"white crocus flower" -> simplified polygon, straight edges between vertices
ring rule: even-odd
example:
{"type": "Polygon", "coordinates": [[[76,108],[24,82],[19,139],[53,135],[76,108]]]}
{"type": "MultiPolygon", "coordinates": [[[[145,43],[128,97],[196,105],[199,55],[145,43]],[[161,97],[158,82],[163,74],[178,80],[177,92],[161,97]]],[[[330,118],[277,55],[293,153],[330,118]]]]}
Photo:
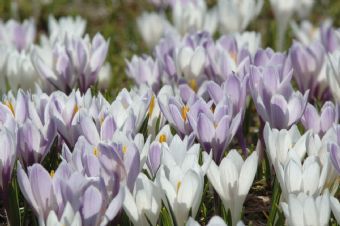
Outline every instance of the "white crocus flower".
{"type": "Polygon", "coordinates": [[[340,50],[338,50],[331,53],[328,56],[327,73],[327,77],[330,88],[335,99],[339,102],[340,100],[340,50]]]}
{"type": "Polygon", "coordinates": [[[307,46],[314,42],[318,40],[320,40],[320,30],[319,28],[314,26],[310,21],[306,20],[303,20],[299,25],[294,21],[291,22],[291,27],[294,35],[298,41],[307,46]]]}
{"type": "MultiPolygon", "coordinates": [[[[209,180],[220,197],[227,212],[230,209],[233,225],[235,225],[240,220],[243,204],[252,184],[257,170],[258,162],[258,153],[254,152],[244,161],[239,153],[235,150],[231,150],[225,158],[221,162],[219,167],[212,161],[208,169],[207,174],[209,180]]],[[[205,158],[207,155],[205,153],[205,158]]]]}
{"type": "Polygon", "coordinates": [[[40,78],[37,73],[32,64],[29,52],[22,51],[20,52],[14,50],[7,55],[7,59],[5,67],[5,74],[8,80],[10,86],[12,90],[16,90],[19,88],[26,90],[34,90],[36,84],[41,84],[40,78]]]}
{"type": "Polygon", "coordinates": [[[183,35],[191,31],[201,31],[204,25],[204,21],[206,14],[207,8],[206,4],[204,0],[191,0],[187,1],[179,0],[174,0],[173,4],[172,5],[172,16],[174,25],[179,33],[183,35]]]}
{"type": "Polygon", "coordinates": [[[257,51],[257,50],[261,48],[261,34],[256,32],[243,32],[241,33],[237,33],[234,35],[237,43],[237,46],[240,48],[244,48],[248,50],[253,57],[257,51]]]}
{"type": "Polygon", "coordinates": [[[132,194],[126,186],[125,191],[125,197],[123,207],[125,211],[134,225],[138,225],[145,226],[149,225],[149,221],[152,225],[156,225],[158,220],[161,207],[162,206],[161,201],[161,193],[160,189],[158,185],[148,179],[145,174],[140,173],[137,179],[134,190],[132,194]]]}
{"type": "Polygon", "coordinates": [[[118,128],[126,132],[134,134],[138,132],[144,120],[145,120],[147,111],[150,103],[151,97],[151,90],[134,89],[130,91],[123,89],[118,95],[115,101],[111,104],[110,111],[114,117],[118,128]]]}
{"type": "Polygon", "coordinates": [[[285,200],[287,199],[289,194],[293,193],[297,194],[303,192],[308,195],[319,195],[323,190],[328,174],[330,166],[330,161],[327,161],[326,164],[322,166],[319,158],[315,156],[310,156],[306,158],[302,164],[299,157],[295,151],[289,151],[289,161],[285,164],[280,163],[277,167],[276,174],[282,190],[283,196],[285,200]]]}
{"type": "Polygon", "coordinates": [[[195,80],[201,75],[205,65],[206,57],[203,47],[198,47],[194,49],[186,46],[181,48],[180,47],[177,51],[176,62],[177,73],[185,78],[189,80],[195,80]]]}
{"type": "Polygon", "coordinates": [[[67,203],[64,209],[64,211],[59,221],[57,215],[54,211],[50,211],[46,221],[46,226],[80,226],[82,225],[81,216],[79,212],[75,212],[71,206],[70,203],[67,203]]]}
{"type": "Polygon", "coordinates": [[[330,202],[329,193],[327,190],[324,194],[315,198],[313,196],[309,196],[304,193],[301,193],[297,195],[290,194],[288,198],[288,203],[283,202],[281,205],[282,209],[287,220],[289,226],[324,226],[328,225],[329,220],[330,216],[330,202]]]}
{"type": "MultiPolygon", "coordinates": [[[[227,225],[221,217],[217,216],[213,216],[209,221],[207,225],[208,226],[227,226],[227,225]]],[[[187,226],[202,226],[199,223],[192,218],[190,217],[187,222],[186,225],[187,226]]],[[[239,221],[236,226],[245,226],[245,224],[241,221],[239,221]]]]}
{"type": "Polygon", "coordinates": [[[338,199],[333,196],[331,196],[330,199],[330,204],[331,210],[338,224],[340,223],[340,203],[338,199]]]}
{"type": "Polygon", "coordinates": [[[280,130],[275,129],[271,129],[267,122],[264,129],[264,138],[266,147],[266,151],[268,158],[270,162],[274,167],[277,173],[277,167],[279,163],[284,164],[288,161],[288,152],[292,150],[296,152],[300,159],[302,160],[306,153],[306,141],[308,133],[305,133],[302,137],[296,125],[294,125],[288,130],[284,129],[280,130]]]}
{"type": "Polygon", "coordinates": [[[255,19],[255,18],[260,12],[262,8],[263,4],[263,0],[218,0],[218,10],[220,26],[221,33],[231,33],[240,32],[244,31],[251,21],[255,19]]]}
{"type": "Polygon", "coordinates": [[[296,0],[270,0],[271,6],[273,10],[277,23],[277,31],[278,37],[277,41],[276,46],[278,50],[282,50],[284,43],[285,32],[286,32],[288,24],[295,11],[297,7],[298,3],[296,0]]]}
{"type": "Polygon", "coordinates": [[[101,68],[98,75],[98,85],[100,89],[104,90],[109,88],[112,77],[113,77],[111,64],[107,62],[101,67],[101,68]]]}
{"type": "Polygon", "coordinates": [[[62,17],[57,20],[54,16],[49,16],[48,20],[49,40],[51,44],[55,43],[57,41],[63,41],[67,35],[70,39],[70,37],[77,37],[79,38],[83,36],[85,32],[86,28],[86,20],[79,16],[75,17],[67,16],[69,17],[62,17]]]}
{"type": "Polygon", "coordinates": [[[150,49],[154,47],[159,41],[164,34],[165,32],[166,26],[170,26],[167,20],[163,16],[153,12],[152,13],[144,12],[143,13],[143,14],[137,18],[137,22],[138,28],[143,40],[150,49]]]}
{"type": "Polygon", "coordinates": [[[203,174],[191,169],[184,171],[179,167],[174,167],[170,169],[161,166],[159,170],[157,175],[159,183],[164,192],[163,200],[168,207],[169,212],[171,212],[178,226],[184,226],[188,218],[190,212],[192,217],[196,217],[201,200],[203,192],[204,180],[203,174]]]}
{"type": "Polygon", "coordinates": [[[165,143],[162,146],[162,155],[161,162],[166,168],[170,170],[177,167],[181,169],[184,173],[191,169],[194,170],[203,176],[204,176],[211,161],[211,155],[207,156],[207,161],[200,167],[199,162],[200,144],[195,144],[191,145],[193,137],[186,137],[182,140],[178,135],[175,135],[172,140],[169,146],[165,143]]]}

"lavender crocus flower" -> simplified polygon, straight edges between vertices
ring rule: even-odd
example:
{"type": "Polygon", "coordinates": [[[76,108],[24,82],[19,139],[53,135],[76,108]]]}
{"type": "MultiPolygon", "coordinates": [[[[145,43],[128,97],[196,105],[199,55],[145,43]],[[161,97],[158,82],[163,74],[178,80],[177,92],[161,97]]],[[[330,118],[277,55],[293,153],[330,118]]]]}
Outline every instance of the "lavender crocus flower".
{"type": "Polygon", "coordinates": [[[35,24],[33,19],[26,20],[21,23],[11,19],[5,23],[2,21],[0,21],[0,43],[4,43],[5,45],[9,45],[14,47],[19,51],[21,51],[27,49],[34,42],[36,33],[36,29],[35,24]]]}
{"type": "Polygon", "coordinates": [[[299,92],[294,92],[290,82],[292,75],[292,70],[288,74],[284,74],[284,69],[276,66],[256,67],[251,65],[250,76],[250,80],[249,85],[251,94],[253,99],[258,113],[263,121],[269,122],[271,127],[279,129],[288,128],[301,118],[307,103],[308,91],[303,95],[299,92]]]}
{"type": "Polygon", "coordinates": [[[151,173],[151,176],[155,177],[156,174],[161,164],[161,157],[162,153],[161,146],[162,148],[161,143],[156,141],[157,142],[153,142],[150,146],[150,149],[148,153],[148,157],[146,163],[151,173]]]}
{"type": "Polygon", "coordinates": [[[173,93],[171,86],[163,86],[158,96],[158,103],[161,110],[164,116],[167,120],[177,131],[181,137],[191,134],[192,128],[189,123],[187,114],[190,110],[191,106],[197,98],[195,95],[191,96],[187,99],[184,99],[183,96],[174,96],[176,97],[170,96],[169,98],[169,93],[173,93]],[[169,92],[167,91],[172,90],[169,92]]]}
{"type": "Polygon", "coordinates": [[[320,30],[320,35],[321,41],[326,51],[327,52],[331,53],[335,51],[340,45],[340,41],[337,36],[336,33],[337,32],[335,28],[333,27],[331,22],[330,21],[326,21],[321,25],[320,30]]]}
{"type": "Polygon", "coordinates": [[[321,72],[323,68],[325,60],[325,54],[324,49],[320,42],[314,42],[308,46],[304,46],[298,42],[294,42],[294,43],[290,50],[290,56],[292,64],[294,70],[293,74],[298,85],[300,91],[303,92],[310,90],[309,95],[310,93],[309,99],[314,100],[324,96],[325,89],[326,77],[321,77],[322,73],[321,72]]]}
{"type": "Polygon", "coordinates": [[[130,62],[126,60],[127,68],[127,75],[134,80],[137,85],[145,84],[152,88],[153,91],[156,92],[159,90],[160,86],[160,80],[161,72],[159,63],[157,59],[155,60],[148,56],[142,57],[133,56],[133,57],[130,62]]]}
{"type": "Polygon", "coordinates": [[[235,116],[233,115],[232,102],[226,97],[225,97],[213,106],[212,103],[206,103],[203,99],[199,99],[192,105],[190,110],[188,113],[188,118],[191,125],[197,138],[202,145],[205,151],[209,153],[211,150],[213,153],[213,158],[216,162],[220,162],[223,156],[225,150],[231,141],[233,137],[236,133],[238,129],[241,122],[242,112],[238,112],[235,116]]]}
{"type": "Polygon", "coordinates": [[[318,110],[312,105],[308,103],[306,107],[305,111],[301,119],[301,121],[306,130],[310,130],[310,129],[321,137],[328,131],[328,129],[332,127],[332,125],[337,123],[338,121],[338,108],[331,102],[327,101],[322,107],[319,115],[318,110]]]}
{"type": "Polygon", "coordinates": [[[91,43],[88,36],[82,38],[76,37],[66,38],[64,44],[57,43],[54,47],[52,55],[48,59],[44,59],[36,51],[32,53],[32,61],[35,68],[40,75],[44,78],[57,90],[61,90],[67,93],[70,93],[72,89],[78,87],[82,93],[85,93],[87,89],[97,81],[98,74],[103,64],[108,51],[108,42],[100,34],[96,34],[91,43]]]}
{"type": "Polygon", "coordinates": [[[32,165],[34,163],[41,163],[49,151],[53,143],[56,133],[56,129],[53,120],[43,128],[40,128],[34,124],[31,120],[27,120],[24,124],[19,126],[17,140],[18,138],[18,151],[21,159],[25,167],[32,165]]]}
{"type": "MultiPolygon", "coordinates": [[[[8,128],[4,127],[2,127],[0,133],[0,140],[2,147],[2,151],[0,157],[0,189],[3,193],[4,195],[8,195],[7,191],[8,189],[8,185],[10,184],[12,175],[12,171],[14,167],[17,152],[16,145],[16,139],[15,134],[12,133],[8,128]]],[[[7,205],[7,203],[4,204],[7,205]]]]}

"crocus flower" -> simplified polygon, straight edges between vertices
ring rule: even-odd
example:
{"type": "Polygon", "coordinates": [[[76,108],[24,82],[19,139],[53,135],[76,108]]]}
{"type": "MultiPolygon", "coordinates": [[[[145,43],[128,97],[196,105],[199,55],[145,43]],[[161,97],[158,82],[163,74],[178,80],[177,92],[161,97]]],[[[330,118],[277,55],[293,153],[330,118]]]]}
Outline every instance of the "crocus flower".
{"type": "Polygon", "coordinates": [[[340,72],[339,74],[340,68],[340,51],[336,51],[334,52],[329,54],[329,60],[327,64],[327,77],[329,85],[330,88],[333,95],[336,100],[336,101],[340,101],[340,91],[339,93],[340,87],[340,72]]]}
{"type": "Polygon", "coordinates": [[[197,31],[201,30],[204,24],[204,20],[207,9],[207,8],[206,4],[204,0],[173,0],[172,5],[172,17],[174,25],[180,34],[184,35],[185,34],[189,32],[197,31]]]}
{"type": "Polygon", "coordinates": [[[91,43],[88,35],[85,38],[73,37],[66,38],[63,43],[56,43],[54,46],[53,51],[47,59],[43,58],[36,50],[32,54],[32,62],[37,72],[51,84],[55,88],[53,89],[61,90],[67,93],[71,92],[71,90],[77,86],[84,93],[86,92],[87,88],[94,84],[97,80],[98,74],[104,62],[108,49],[108,43],[99,33],[94,36],[91,43]]]}
{"type": "Polygon", "coordinates": [[[264,128],[264,133],[263,135],[266,147],[267,156],[270,162],[274,167],[276,172],[280,171],[277,168],[279,164],[285,164],[289,160],[288,156],[290,151],[294,151],[299,157],[301,161],[306,153],[306,141],[308,133],[301,135],[296,125],[294,125],[288,130],[284,129],[280,130],[270,128],[269,124],[267,122],[264,128]]]}
{"type": "Polygon", "coordinates": [[[54,139],[56,135],[56,129],[53,121],[52,121],[42,128],[40,128],[34,124],[31,120],[27,120],[24,124],[19,126],[18,131],[17,140],[18,138],[18,152],[21,159],[25,167],[32,165],[34,163],[41,163],[49,151],[53,143],[54,139]]]}
{"type": "MultiPolygon", "coordinates": [[[[208,226],[227,226],[227,225],[223,219],[219,216],[213,216],[209,221],[207,225],[208,226]]],[[[200,224],[191,217],[187,220],[186,226],[201,226],[200,224]]],[[[238,226],[245,226],[243,222],[241,221],[240,221],[235,225],[238,226]]]]}
{"type": "Polygon", "coordinates": [[[86,29],[86,23],[87,23],[85,19],[79,16],[73,17],[70,16],[66,17],[61,17],[57,20],[54,16],[50,15],[48,18],[48,25],[49,37],[48,37],[51,44],[53,44],[58,41],[62,41],[67,37],[65,36],[71,37],[73,37],[72,36],[81,38],[84,34],[86,29]]]}
{"type": "Polygon", "coordinates": [[[220,31],[223,33],[232,33],[241,32],[245,30],[251,21],[255,19],[261,11],[263,4],[263,0],[246,0],[242,1],[232,0],[218,0],[218,11],[219,15],[220,31]]]}
{"type": "Polygon", "coordinates": [[[233,73],[239,73],[243,76],[245,74],[244,72],[248,71],[250,61],[249,57],[249,53],[246,47],[246,44],[239,47],[235,37],[229,36],[222,36],[216,43],[208,42],[205,45],[207,62],[205,68],[205,72],[209,78],[219,83],[225,80],[233,73]]]}
{"type": "Polygon", "coordinates": [[[0,43],[3,43],[14,47],[19,51],[21,51],[27,49],[34,42],[36,33],[36,29],[35,24],[33,19],[25,20],[21,23],[11,19],[6,22],[0,21],[0,43]]]}
{"type": "Polygon", "coordinates": [[[204,180],[203,175],[199,173],[192,169],[190,169],[185,172],[183,172],[177,168],[169,169],[167,174],[164,168],[165,167],[161,167],[158,174],[159,180],[160,185],[164,192],[166,197],[164,201],[170,207],[169,212],[173,212],[174,219],[179,226],[184,226],[185,222],[186,222],[190,211],[192,217],[195,217],[197,213],[201,199],[203,191],[204,180]]]}
{"type": "Polygon", "coordinates": [[[302,192],[308,195],[319,195],[323,191],[328,174],[328,169],[330,166],[330,161],[327,161],[325,165],[322,166],[319,158],[315,156],[311,156],[306,158],[302,164],[299,157],[295,151],[289,151],[288,155],[289,155],[287,164],[279,164],[277,168],[276,174],[281,187],[284,199],[288,199],[288,194],[294,193],[296,194],[302,192]]]}
{"type": "Polygon", "coordinates": [[[188,113],[190,110],[191,106],[194,102],[197,97],[195,96],[191,96],[185,101],[186,98],[182,98],[178,95],[174,95],[174,92],[171,87],[166,85],[167,86],[163,86],[157,98],[159,106],[164,116],[167,120],[177,131],[180,136],[184,138],[184,135],[188,135],[192,133],[192,128],[190,124],[189,125],[188,113]],[[173,93],[170,95],[167,93],[173,93]]]}
{"type": "Polygon", "coordinates": [[[296,194],[290,194],[287,203],[282,201],[281,206],[284,214],[287,220],[288,225],[293,226],[305,226],[309,225],[324,226],[328,225],[331,210],[330,209],[329,193],[327,190],[323,195],[315,197],[307,195],[303,193],[296,194]]]}
{"type": "Polygon", "coordinates": [[[340,203],[338,199],[333,196],[330,196],[330,204],[331,210],[335,218],[338,223],[340,222],[340,203]]]}
{"type": "Polygon", "coordinates": [[[296,9],[298,4],[296,1],[292,0],[284,1],[286,0],[270,0],[271,7],[273,10],[277,24],[277,30],[278,38],[276,42],[276,47],[278,50],[282,50],[284,46],[284,39],[288,24],[296,9]]]}
{"type": "Polygon", "coordinates": [[[80,226],[82,225],[81,216],[79,212],[80,211],[75,212],[70,204],[71,203],[67,203],[64,209],[64,211],[62,215],[59,220],[57,214],[52,210],[48,215],[46,222],[46,226],[80,226]]]}
{"type": "Polygon", "coordinates": [[[310,44],[316,41],[320,40],[320,30],[319,28],[314,26],[311,22],[307,20],[303,20],[299,26],[296,22],[292,21],[291,23],[291,27],[293,32],[296,39],[304,45],[308,46],[310,44]]]}
{"type": "Polygon", "coordinates": [[[19,162],[17,170],[17,177],[19,186],[21,191],[25,198],[32,208],[38,219],[40,225],[44,225],[44,222],[47,218],[50,211],[58,212],[58,198],[55,191],[56,188],[54,187],[53,182],[54,181],[50,174],[39,164],[35,164],[28,168],[28,173],[27,175],[19,162]]]}
{"type": "Polygon", "coordinates": [[[133,56],[133,57],[130,62],[126,60],[127,66],[127,75],[134,80],[137,85],[140,85],[145,84],[151,88],[155,92],[159,91],[160,85],[160,80],[161,72],[159,62],[156,60],[158,59],[154,60],[152,58],[147,56],[143,57],[141,57],[133,56]]]}
{"type": "Polygon", "coordinates": [[[161,191],[159,186],[154,182],[149,180],[146,175],[141,173],[138,177],[136,182],[135,187],[132,193],[127,189],[125,189],[125,197],[123,206],[125,211],[129,217],[129,218],[135,225],[139,225],[143,226],[149,225],[149,221],[153,226],[157,224],[157,220],[158,220],[161,207],[161,191]]]}
{"type": "Polygon", "coordinates": [[[308,90],[310,90],[309,94],[310,96],[309,98],[313,100],[323,97],[325,90],[326,77],[322,77],[323,74],[321,73],[325,60],[325,53],[323,47],[320,42],[311,43],[309,46],[305,46],[295,41],[290,50],[290,54],[292,65],[294,70],[293,74],[298,85],[300,91],[304,93],[308,90]]]}
{"type": "Polygon", "coordinates": [[[197,138],[202,145],[205,151],[209,153],[212,151],[213,155],[213,159],[217,162],[220,162],[222,158],[226,148],[230,143],[237,131],[241,122],[242,112],[238,112],[237,114],[233,115],[232,102],[226,96],[218,102],[213,107],[210,103],[205,103],[203,99],[198,99],[191,107],[188,116],[190,124],[192,127],[197,138]]]}
{"type": "Polygon", "coordinates": [[[320,35],[321,41],[324,47],[327,52],[332,53],[337,50],[337,49],[340,45],[340,41],[337,36],[337,30],[332,26],[332,22],[329,20],[325,20],[327,21],[323,22],[320,28],[320,35]]]}
{"type": "MultiPolygon", "coordinates": [[[[222,200],[224,207],[226,211],[230,210],[233,226],[240,220],[243,204],[252,184],[257,170],[258,162],[258,156],[257,152],[254,152],[244,161],[239,153],[235,150],[231,150],[225,158],[224,157],[219,166],[213,161],[211,163],[208,169],[207,174],[209,180],[212,185],[219,196],[222,200]]],[[[205,158],[207,155],[205,153],[205,158]]]]}
{"type": "Polygon", "coordinates": [[[143,14],[137,18],[137,22],[138,28],[143,40],[150,49],[154,47],[165,33],[167,25],[168,26],[170,26],[169,22],[161,15],[153,12],[151,13],[143,12],[143,14]]]}
{"type": "Polygon", "coordinates": [[[36,85],[42,85],[43,83],[35,70],[32,64],[30,56],[30,52],[26,51],[22,51],[20,52],[7,46],[9,50],[5,52],[6,56],[5,57],[6,59],[2,67],[0,65],[0,69],[5,77],[8,83],[11,90],[15,91],[21,88],[25,90],[34,90],[36,85]]]}
{"type": "Polygon", "coordinates": [[[301,118],[307,103],[308,91],[303,95],[299,92],[294,92],[290,82],[292,74],[292,70],[287,75],[282,68],[273,66],[259,67],[251,66],[250,73],[250,82],[249,80],[250,91],[252,96],[258,113],[263,121],[269,122],[272,127],[280,129],[288,128],[301,118]]]}
{"type": "Polygon", "coordinates": [[[336,106],[331,102],[327,101],[322,107],[319,114],[316,108],[312,105],[308,103],[305,111],[301,119],[301,121],[307,131],[311,129],[314,133],[318,134],[322,137],[328,130],[328,129],[332,127],[333,124],[338,122],[338,110],[336,106]]]}
{"type": "Polygon", "coordinates": [[[2,149],[2,153],[0,159],[1,166],[0,169],[0,189],[3,193],[4,195],[8,195],[7,191],[8,187],[8,186],[11,182],[12,172],[15,163],[17,151],[16,150],[16,134],[13,134],[14,131],[11,132],[8,128],[4,127],[2,127],[0,133],[0,140],[3,148],[2,149]]]}

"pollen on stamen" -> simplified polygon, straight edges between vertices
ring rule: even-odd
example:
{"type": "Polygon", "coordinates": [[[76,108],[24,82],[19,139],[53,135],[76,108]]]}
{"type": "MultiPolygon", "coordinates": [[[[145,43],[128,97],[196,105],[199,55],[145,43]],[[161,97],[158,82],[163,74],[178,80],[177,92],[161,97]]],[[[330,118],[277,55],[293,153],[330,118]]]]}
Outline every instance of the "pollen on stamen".
{"type": "Polygon", "coordinates": [[[15,113],[14,106],[13,105],[10,101],[6,100],[5,102],[4,100],[4,105],[6,105],[12,113],[14,117],[15,113]]]}
{"type": "Polygon", "coordinates": [[[124,154],[126,154],[127,150],[127,146],[124,145],[122,148],[123,155],[124,154]]]}
{"type": "Polygon", "coordinates": [[[188,106],[184,105],[181,109],[181,114],[183,121],[186,121],[187,119],[187,114],[189,111],[190,110],[188,106]]]}
{"type": "Polygon", "coordinates": [[[167,140],[167,138],[165,134],[161,134],[159,138],[159,142],[162,143],[166,142],[167,140]]]}
{"type": "Polygon", "coordinates": [[[178,181],[177,184],[176,188],[176,192],[177,194],[181,186],[181,181],[178,181]]]}
{"type": "Polygon", "coordinates": [[[53,178],[55,174],[55,171],[53,170],[50,171],[50,176],[53,178]]]}
{"type": "Polygon", "coordinates": [[[191,79],[190,81],[189,79],[189,85],[193,91],[194,90],[196,92],[198,87],[197,86],[197,81],[195,79],[191,79]]]}
{"type": "Polygon", "coordinates": [[[93,152],[94,156],[98,157],[100,153],[100,152],[97,148],[96,146],[93,150],[93,152]]]}
{"type": "Polygon", "coordinates": [[[151,98],[150,104],[149,107],[148,115],[150,118],[152,114],[155,106],[155,97],[154,94],[151,98]]]}

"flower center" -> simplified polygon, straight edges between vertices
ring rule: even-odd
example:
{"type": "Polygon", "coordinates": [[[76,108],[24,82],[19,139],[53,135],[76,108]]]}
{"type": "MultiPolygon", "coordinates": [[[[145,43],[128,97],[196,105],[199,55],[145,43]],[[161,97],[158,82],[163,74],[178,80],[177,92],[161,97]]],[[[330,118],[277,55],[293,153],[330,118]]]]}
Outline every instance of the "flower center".
{"type": "Polygon", "coordinates": [[[148,114],[149,118],[150,118],[153,112],[155,105],[155,98],[154,94],[151,98],[151,101],[150,102],[148,114]]]}
{"type": "Polygon", "coordinates": [[[94,147],[93,152],[94,156],[98,157],[100,153],[100,151],[96,148],[98,147],[94,147]]]}
{"type": "Polygon", "coordinates": [[[166,135],[165,134],[161,134],[159,138],[159,142],[162,143],[166,142],[167,140],[166,135]]]}
{"type": "Polygon", "coordinates": [[[181,109],[181,114],[183,121],[186,121],[187,119],[187,114],[189,111],[190,110],[188,106],[184,105],[181,109]]]}
{"type": "Polygon", "coordinates": [[[12,113],[14,117],[15,114],[15,111],[13,105],[10,101],[6,100],[5,102],[4,100],[4,105],[6,105],[12,113]]]}
{"type": "Polygon", "coordinates": [[[191,88],[192,89],[196,92],[197,90],[197,83],[195,79],[191,79],[190,81],[189,79],[189,85],[191,88]]]}
{"type": "Polygon", "coordinates": [[[178,181],[177,184],[176,188],[176,192],[177,194],[181,186],[181,181],[178,181]]]}
{"type": "Polygon", "coordinates": [[[124,145],[122,148],[123,155],[124,154],[126,154],[127,150],[127,146],[124,145]]]}
{"type": "Polygon", "coordinates": [[[53,170],[50,171],[50,176],[53,178],[55,174],[55,171],[53,170]]]}

